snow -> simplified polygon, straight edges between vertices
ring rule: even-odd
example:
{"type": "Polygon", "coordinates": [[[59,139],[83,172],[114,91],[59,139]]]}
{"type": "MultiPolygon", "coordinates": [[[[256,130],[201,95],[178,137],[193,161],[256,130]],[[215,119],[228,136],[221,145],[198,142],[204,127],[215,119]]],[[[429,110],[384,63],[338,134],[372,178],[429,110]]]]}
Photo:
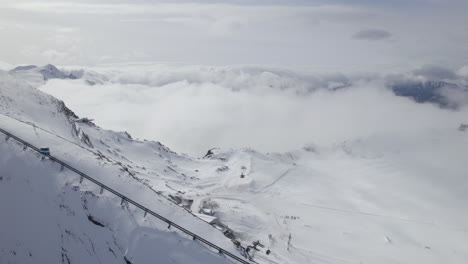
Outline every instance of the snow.
{"type": "Polygon", "coordinates": [[[210,224],[215,223],[215,221],[218,219],[215,217],[203,214],[199,214],[195,213],[193,214],[198,217],[204,221],[210,224]]]}
{"type": "Polygon", "coordinates": [[[84,76],[83,72],[77,71],[71,71],[67,74],[61,70],[60,70],[55,66],[51,64],[49,64],[39,67],[34,65],[18,66],[8,71],[13,75],[19,78],[33,86],[36,87],[43,84],[48,80],[53,79],[74,79],[81,78],[84,76]]]}
{"type": "MultiPolygon", "coordinates": [[[[168,229],[166,224],[144,215],[142,211],[131,207],[124,209],[120,207],[120,200],[108,193],[99,194],[99,187],[85,182],[79,185],[79,177],[66,169],[62,172],[59,166],[46,159],[41,161],[40,155],[26,150],[12,140],[5,141],[3,135],[0,147],[0,188],[1,211],[3,216],[0,240],[1,263],[57,263],[64,259],[73,263],[124,263],[124,257],[135,263],[153,263],[155,259],[160,259],[166,263],[187,263],[188,258],[194,263],[231,263],[226,258],[218,255],[185,235],[168,229]],[[88,216],[98,220],[104,227],[92,223],[88,216]],[[152,248],[151,252],[142,248],[152,248]]],[[[41,147],[49,147],[52,154],[61,158],[112,187],[124,193],[155,211],[236,254],[235,246],[217,230],[156,193],[153,189],[123,170],[124,166],[110,158],[103,162],[96,159],[98,151],[89,147],[83,140],[83,132],[77,132],[77,125],[72,120],[76,118],[62,109],[57,100],[29,86],[25,83],[3,73],[0,86],[1,92],[1,110],[0,121],[1,127],[41,147]]],[[[125,134],[110,132],[107,141],[125,142],[131,145],[131,141],[125,134]]],[[[158,144],[151,143],[147,149],[167,153],[167,149],[158,144]]],[[[167,161],[152,153],[160,163],[167,161]]],[[[107,154],[100,154],[102,159],[107,154]]]]}
{"type": "Polygon", "coordinates": [[[0,240],[0,263],[7,263],[90,263],[125,263],[124,256],[133,263],[154,263],[155,259],[163,263],[186,263],[189,258],[191,263],[228,263],[228,261],[209,251],[199,244],[170,230],[166,231],[156,219],[143,218],[143,213],[131,208],[123,210],[119,205],[119,200],[107,194],[97,196],[96,188],[88,184],[79,185],[77,176],[70,172],[60,171],[60,167],[47,160],[41,160],[38,154],[22,150],[21,146],[11,141],[1,143],[0,152],[9,154],[0,156],[1,175],[0,188],[2,219],[2,226],[0,240]],[[87,219],[90,215],[104,226],[96,225],[87,219]]]}
{"type": "MultiPolygon", "coordinates": [[[[176,153],[158,142],[133,140],[127,133],[106,130],[86,120],[81,120],[54,98],[5,73],[0,73],[0,127],[40,147],[49,147],[52,155],[56,156],[157,212],[231,252],[238,254],[233,243],[220,231],[224,228],[210,226],[194,213],[211,210],[218,221],[231,230],[244,247],[258,240],[266,247],[254,252],[254,260],[260,263],[466,263],[468,259],[468,213],[466,209],[468,181],[466,176],[468,151],[468,133],[458,130],[458,126],[442,126],[429,130],[424,127],[399,134],[383,131],[361,138],[354,138],[333,144],[317,142],[300,149],[283,153],[262,153],[250,148],[231,150],[213,149],[211,155],[199,159],[176,153]],[[191,211],[171,202],[169,195],[192,201],[191,211]],[[265,255],[268,248],[272,254],[265,255]]],[[[2,226],[0,230],[0,263],[57,263],[63,258],[80,263],[124,263],[124,256],[133,263],[150,263],[157,259],[161,263],[221,263],[229,261],[180,233],[174,231],[156,219],[145,217],[136,207],[122,208],[119,199],[106,192],[101,195],[98,187],[86,182],[79,184],[79,177],[30,151],[25,151],[11,139],[6,141],[0,135],[0,209],[2,213],[2,226]]]]}

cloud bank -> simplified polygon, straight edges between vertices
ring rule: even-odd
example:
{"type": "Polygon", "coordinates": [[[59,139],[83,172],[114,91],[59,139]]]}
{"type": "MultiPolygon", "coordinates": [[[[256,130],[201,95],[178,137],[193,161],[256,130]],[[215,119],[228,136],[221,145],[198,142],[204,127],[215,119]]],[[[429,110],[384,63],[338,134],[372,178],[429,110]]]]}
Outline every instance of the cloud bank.
{"type": "Polygon", "coordinates": [[[392,35],[391,33],[385,30],[377,29],[369,29],[367,30],[363,30],[356,32],[353,36],[354,39],[367,40],[373,41],[387,39],[391,37],[392,35]]]}
{"type": "MultiPolygon", "coordinates": [[[[254,67],[173,66],[148,64],[101,67],[93,69],[110,80],[101,85],[90,86],[81,80],[50,80],[40,89],[62,99],[79,115],[95,119],[97,123],[105,128],[128,131],[135,137],[161,141],[174,150],[200,156],[212,147],[231,148],[251,147],[266,152],[282,152],[300,148],[307,144],[332,144],[380,134],[399,135],[426,133],[443,129],[456,129],[468,117],[468,110],[465,103],[458,111],[443,109],[434,103],[418,104],[410,98],[396,96],[388,86],[388,79],[376,74],[362,74],[322,73],[318,74],[289,70],[254,67]]],[[[410,73],[404,78],[421,78],[410,73]]],[[[443,90],[451,96],[455,93],[449,90],[443,90]]]]}

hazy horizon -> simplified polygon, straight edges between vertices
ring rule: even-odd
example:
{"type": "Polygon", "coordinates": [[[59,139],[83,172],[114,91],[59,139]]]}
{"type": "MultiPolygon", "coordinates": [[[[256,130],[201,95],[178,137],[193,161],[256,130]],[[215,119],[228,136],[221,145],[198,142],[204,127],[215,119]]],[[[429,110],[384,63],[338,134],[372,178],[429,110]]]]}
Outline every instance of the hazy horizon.
{"type": "Polygon", "coordinates": [[[461,68],[468,60],[468,20],[466,13],[468,2],[455,0],[373,1],[364,0],[348,1],[304,1],[300,0],[288,1],[279,0],[273,1],[148,1],[71,0],[59,1],[0,0],[0,32],[2,36],[2,48],[0,52],[0,60],[13,65],[21,64],[92,65],[107,63],[138,61],[149,61],[212,65],[238,65],[246,64],[263,65],[365,68],[381,67],[390,68],[398,67],[412,68],[428,64],[433,64],[451,68],[461,68]]]}

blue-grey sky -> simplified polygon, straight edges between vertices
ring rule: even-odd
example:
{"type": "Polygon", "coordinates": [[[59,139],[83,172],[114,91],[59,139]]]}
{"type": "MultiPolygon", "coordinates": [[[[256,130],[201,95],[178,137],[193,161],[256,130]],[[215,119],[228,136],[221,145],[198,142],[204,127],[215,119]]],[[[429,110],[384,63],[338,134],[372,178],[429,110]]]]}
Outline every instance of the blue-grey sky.
{"type": "Polygon", "coordinates": [[[94,64],[135,61],[178,62],[196,64],[242,64],[301,65],[325,67],[349,67],[362,68],[389,67],[410,67],[428,64],[442,65],[456,68],[468,64],[468,1],[448,0],[395,0],[381,1],[359,0],[355,1],[335,0],[329,1],[283,0],[263,1],[259,0],[201,1],[170,1],[88,0],[62,1],[0,0],[0,33],[2,37],[1,61],[13,64],[32,63],[36,64],[51,63],[63,65],[76,64],[94,64]]]}

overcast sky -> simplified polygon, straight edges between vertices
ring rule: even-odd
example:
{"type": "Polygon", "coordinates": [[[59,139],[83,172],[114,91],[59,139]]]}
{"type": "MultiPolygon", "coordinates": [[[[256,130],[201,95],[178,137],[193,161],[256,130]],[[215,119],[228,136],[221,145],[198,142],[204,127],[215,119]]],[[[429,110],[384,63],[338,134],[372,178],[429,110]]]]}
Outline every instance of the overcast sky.
{"type": "Polygon", "coordinates": [[[206,1],[160,1],[100,0],[48,1],[0,0],[0,32],[1,38],[0,61],[12,64],[26,64],[91,65],[115,62],[142,61],[177,62],[193,64],[238,64],[305,65],[325,67],[338,66],[372,68],[379,66],[412,66],[431,64],[459,67],[467,64],[468,55],[468,1],[446,0],[398,0],[376,1],[367,0],[347,1],[342,0],[320,1],[309,0],[267,1],[256,0],[206,1]]]}

